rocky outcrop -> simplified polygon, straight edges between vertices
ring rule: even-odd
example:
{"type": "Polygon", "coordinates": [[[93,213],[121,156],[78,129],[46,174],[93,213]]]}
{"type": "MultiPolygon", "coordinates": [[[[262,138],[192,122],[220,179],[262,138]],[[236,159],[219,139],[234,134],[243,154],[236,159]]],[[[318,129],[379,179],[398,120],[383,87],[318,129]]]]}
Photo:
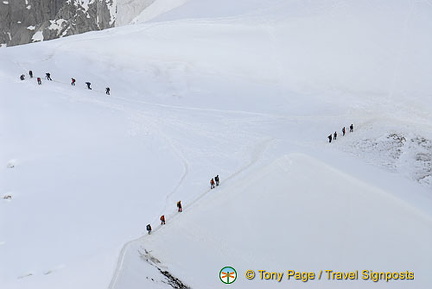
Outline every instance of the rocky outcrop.
{"type": "Polygon", "coordinates": [[[1,0],[0,5],[0,45],[11,46],[52,39],[70,35],[113,27],[115,23],[117,0],[1,0]]]}

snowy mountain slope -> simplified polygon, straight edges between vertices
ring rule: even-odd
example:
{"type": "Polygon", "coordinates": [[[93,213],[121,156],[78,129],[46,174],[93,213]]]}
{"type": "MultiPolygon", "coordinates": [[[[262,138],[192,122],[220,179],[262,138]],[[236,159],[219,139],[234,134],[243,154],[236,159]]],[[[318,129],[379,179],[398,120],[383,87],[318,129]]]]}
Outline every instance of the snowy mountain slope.
{"type": "MultiPolygon", "coordinates": [[[[168,224],[150,236],[145,236],[131,247],[131,251],[138,249],[142,252],[148,251],[155,256],[177,276],[189,276],[181,280],[193,288],[218,288],[224,286],[217,278],[218,271],[227,264],[237,269],[239,279],[234,286],[241,288],[277,288],[284,285],[301,286],[302,281],[284,280],[279,284],[275,281],[258,280],[248,281],[241,275],[249,269],[282,272],[291,269],[298,271],[317,272],[321,270],[351,270],[400,271],[411,270],[416,272],[415,281],[393,281],[389,284],[381,281],[375,284],[370,280],[343,282],[331,280],[312,280],[305,284],[309,288],[390,288],[426,288],[431,281],[428,272],[430,268],[431,216],[423,213],[385,192],[358,180],[315,159],[302,154],[293,154],[281,158],[237,181],[226,183],[211,192],[197,204],[193,204],[183,212],[168,220],[168,224]]],[[[145,274],[134,275],[125,269],[130,278],[118,278],[116,288],[140,288],[141,284],[146,284],[145,274]]]]}
{"type": "MultiPolygon", "coordinates": [[[[113,245],[125,242],[141,227],[138,223],[128,225],[125,220],[150,218],[149,207],[154,208],[163,206],[163,199],[146,202],[145,193],[157,190],[168,191],[172,189],[171,184],[157,185],[158,176],[162,174],[169,178],[182,173],[182,167],[170,162],[177,157],[151,136],[135,136],[131,124],[126,123],[129,116],[117,110],[87,104],[62,96],[60,86],[55,82],[54,90],[35,97],[35,89],[43,89],[36,86],[31,93],[19,92],[10,102],[2,101],[2,108],[16,112],[2,124],[9,128],[7,135],[2,134],[3,142],[11,145],[4,150],[9,154],[2,154],[2,160],[12,154],[16,160],[14,169],[4,169],[2,176],[2,193],[12,194],[13,199],[2,206],[2,220],[7,220],[2,226],[2,232],[6,238],[2,258],[9,261],[3,264],[2,273],[10,281],[27,274],[34,274],[36,281],[47,272],[79,263],[78,268],[82,266],[82,261],[89,262],[96,254],[102,262],[113,245]],[[139,154],[130,154],[129,151],[139,151],[139,154]],[[21,109],[23,102],[26,108],[21,109]]],[[[88,279],[76,278],[82,285],[89,286],[88,279]]],[[[99,263],[88,274],[95,270],[105,272],[99,263]]],[[[110,273],[111,267],[108,263],[105,269],[107,277],[110,273]]],[[[13,288],[17,285],[7,283],[6,288],[13,288]]],[[[102,279],[100,286],[107,282],[102,279]]],[[[31,282],[30,287],[36,286],[31,282]]]]}
{"type": "Polygon", "coordinates": [[[220,57],[218,64],[225,64],[227,60],[236,59],[242,70],[237,72],[244,74],[245,70],[262,78],[268,77],[286,85],[291,89],[300,92],[343,92],[347,94],[360,93],[366,97],[376,98],[382,95],[380,101],[404,105],[407,97],[421,107],[430,104],[421,102],[422,96],[430,92],[430,85],[421,80],[432,75],[429,32],[432,28],[430,17],[430,5],[425,0],[414,3],[410,1],[380,1],[376,3],[360,3],[356,1],[273,1],[238,1],[237,5],[226,5],[213,1],[189,1],[182,6],[155,19],[153,23],[164,23],[163,26],[152,27],[152,34],[161,35],[166,29],[166,21],[172,21],[171,26],[184,25],[177,28],[179,40],[168,44],[178,46],[182,41],[202,52],[201,43],[207,50],[201,56],[220,57]],[[231,36],[238,40],[233,47],[227,39],[231,36]],[[217,24],[224,26],[214,26],[215,31],[208,27],[217,24]],[[189,15],[193,20],[188,21],[184,15],[189,15]],[[193,36],[189,40],[183,33],[193,36]],[[196,17],[202,21],[199,27],[196,17]],[[254,37],[249,42],[248,35],[254,37]],[[196,31],[193,35],[189,30],[196,31]],[[204,5],[207,9],[199,8],[204,5]],[[256,66],[261,68],[258,72],[256,66]]]}
{"type": "MultiPolygon", "coordinates": [[[[427,2],[387,1],[360,4],[355,1],[268,1],[266,8],[254,1],[245,8],[245,2],[206,1],[206,12],[198,13],[198,2],[191,0],[146,24],[135,25],[48,42],[0,50],[0,131],[1,151],[0,196],[12,196],[0,201],[0,281],[1,288],[133,288],[137,287],[168,288],[167,280],[154,265],[169,272],[193,288],[222,285],[217,276],[219,269],[231,262],[243,274],[248,265],[253,269],[286,270],[290,266],[305,270],[332,269],[345,271],[357,269],[415,270],[416,282],[354,282],[349,286],[378,287],[412,285],[417,288],[428,288],[431,283],[425,272],[430,271],[431,209],[430,182],[417,183],[416,175],[427,172],[429,148],[410,140],[430,140],[430,42],[427,36],[431,12],[427,2]],[[254,226],[234,227],[228,236],[217,234],[224,226],[222,213],[229,218],[245,222],[249,218],[261,227],[265,223],[269,236],[256,235],[261,231],[254,226]],[[326,143],[326,135],[351,123],[355,123],[355,130],[331,144],[326,143]],[[17,77],[31,69],[39,77],[50,71],[53,79],[38,86],[34,78],[21,81],[17,77]],[[151,223],[156,229],[160,214],[167,215],[168,225],[141,239],[146,224],[151,223]],[[300,236],[293,239],[291,231],[280,230],[280,222],[273,222],[273,216],[280,221],[298,219],[292,227],[300,236]],[[330,257],[329,251],[301,254],[322,241],[336,254],[330,257]],[[222,175],[222,186],[216,190],[208,190],[208,180],[216,174],[222,175]],[[392,138],[393,134],[407,138],[402,150],[392,138]],[[175,213],[175,202],[183,200],[185,212],[180,215],[175,213]],[[326,222],[336,222],[343,216],[345,231],[326,222]],[[189,270],[204,261],[200,276],[189,270]],[[405,245],[407,249],[396,256],[391,254],[405,245]],[[270,256],[265,254],[270,238],[272,249],[270,256]],[[93,91],[86,90],[85,81],[92,82],[93,91]],[[112,93],[108,98],[103,91],[109,85],[112,93]],[[78,79],[75,88],[70,85],[70,77],[78,79]],[[282,250],[287,244],[294,246],[295,250],[282,250]],[[220,11],[231,5],[233,13],[220,11]],[[244,239],[254,240],[245,248],[244,239]],[[153,265],[142,260],[154,258],[153,265]]],[[[239,288],[263,286],[258,279],[250,282],[239,276],[239,288]]],[[[303,286],[344,286],[348,283],[310,283],[303,286]]]]}

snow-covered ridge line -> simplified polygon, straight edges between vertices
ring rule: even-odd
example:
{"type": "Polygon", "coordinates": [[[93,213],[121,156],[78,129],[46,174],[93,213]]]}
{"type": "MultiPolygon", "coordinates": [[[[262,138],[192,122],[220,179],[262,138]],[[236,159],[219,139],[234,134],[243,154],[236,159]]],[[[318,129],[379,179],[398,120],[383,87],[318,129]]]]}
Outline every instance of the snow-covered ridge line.
{"type": "MultiPolygon", "coordinates": [[[[275,268],[284,267],[285,258],[290,258],[290,268],[300,266],[314,270],[323,266],[382,268],[388,266],[396,266],[400,268],[409,268],[418,275],[424,274],[424,265],[415,266],[416,258],[408,252],[401,253],[404,258],[388,262],[386,258],[378,260],[374,258],[363,258],[362,253],[365,248],[382,256],[392,256],[394,252],[387,242],[371,241],[357,232],[364,229],[373,231],[378,240],[390,232],[419,232],[424,238],[430,236],[428,229],[432,224],[432,219],[400,199],[393,196],[391,192],[383,191],[338,170],[307,155],[294,153],[278,159],[269,165],[258,169],[246,176],[247,181],[237,181],[208,196],[199,206],[183,215],[177,220],[183,224],[170,226],[147,239],[142,246],[169,264],[181,260],[173,272],[177,276],[182,276],[196,259],[188,256],[197,255],[206,260],[211,256],[214,264],[207,262],[195,270],[195,278],[181,278],[192,287],[209,286],[217,286],[219,281],[214,276],[223,265],[233,265],[240,273],[252,268],[275,268]],[[288,222],[288,229],[271,230],[265,229],[272,222],[279,223],[288,222]],[[299,252],[282,250],[287,246],[298,248],[305,246],[310,249],[299,252]],[[312,236],[316,236],[327,249],[331,247],[330,253],[324,252],[312,236]],[[235,220],[236,226],[230,225],[220,220],[235,220]],[[415,230],[409,226],[400,228],[401,223],[419,227],[415,230]],[[206,248],[206,243],[214,245],[209,253],[206,248]],[[356,210],[369,213],[357,215],[356,210]],[[249,236],[248,242],[244,242],[244,235],[249,236]],[[379,217],[384,210],[386,218],[379,217]],[[344,235],[343,240],[338,238],[340,234],[344,235]],[[301,255],[303,261],[297,260],[301,255]]],[[[242,288],[262,288],[262,283],[240,277],[235,286],[242,288]]],[[[320,283],[317,288],[334,288],[334,284],[320,283]]],[[[399,239],[393,241],[391,247],[406,244],[399,239]]],[[[414,233],[407,242],[416,243],[417,237],[414,233]]],[[[420,246],[424,249],[428,248],[427,241],[423,240],[420,246]]],[[[392,283],[400,289],[407,283],[392,283]]],[[[359,284],[359,288],[369,288],[368,284],[359,284]]],[[[140,278],[136,275],[133,282],[139,282],[140,278]]],[[[423,288],[420,280],[419,285],[423,288]]]]}
{"type": "MultiPolygon", "coordinates": [[[[146,234],[145,235],[130,241],[124,244],[119,254],[118,260],[114,271],[113,276],[108,287],[110,289],[116,289],[118,280],[123,273],[125,260],[127,255],[134,251],[136,247],[141,245],[141,244],[145,243],[146,238],[151,237],[146,234]]],[[[273,140],[272,139],[262,140],[262,143],[258,144],[251,154],[250,158],[250,162],[245,165],[235,173],[223,179],[224,186],[229,185],[238,175],[243,174],[248,171],[251,167],[258,162],[262,153],[263,153],[273,140]]],[[[185,205],[183,205],[183,212],[181,213],[177,212],[166,214],[168,220],[170,220],[170,224],[174,222],[181,214],[185,213],[199,203],[202,198],[203,198],[211,192],[213,192],[210,188],[196,198],[185,205]]],[[[158,226],[153,226],[152,235],[156,234],[156,233],[167,225],[156,225],[158,226]]],[[[169,196],[173,194],[175,192],[171,192],[169,196]]],[[[177,190],[178,186],[174,189],[177,190]]]]}

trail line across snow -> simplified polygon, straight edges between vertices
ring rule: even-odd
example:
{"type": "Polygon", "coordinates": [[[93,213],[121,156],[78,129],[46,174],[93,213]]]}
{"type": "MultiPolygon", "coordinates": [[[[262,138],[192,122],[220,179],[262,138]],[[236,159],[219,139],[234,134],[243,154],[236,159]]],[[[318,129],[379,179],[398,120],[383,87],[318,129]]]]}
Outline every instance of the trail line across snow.
{"type": "MultiPolygon", "coordinates": [[[[250,162],[226,178],[225,177],[224,184],[225,184],[245,171],[257,163],[261,156],[271,143],[275,139],[265,139],[265,140],[256,145],[251,153],[251,157],[250,162]]],[[[149,236],[145,234],[139,237],[124,244],[120,252],[114,273],[110,283],[107,289],[116,289],[116,286],[118,279],[122,272],[125,260],[126,253],[131,245],[136,242],[140,242],[144,240],[149,236]]],[[[209,189],[200,195],[194,200],[185,206],[182,206],[184,210],[192,207],[198,204],[200,200],[213,190],[209,189]]],[[[167,198],[175,192],[181,184],[187,172],[186,170],[185,173],[180,180],[178,184],[174,189],[167,197],[167,198]]],[[[179,216],[178,212],[175,212],[167,215],[170,220],[175,220],[179,216]]],[[[153,234],[163,227],[159,225],[152,231],[152,235],[153,234]]]]}

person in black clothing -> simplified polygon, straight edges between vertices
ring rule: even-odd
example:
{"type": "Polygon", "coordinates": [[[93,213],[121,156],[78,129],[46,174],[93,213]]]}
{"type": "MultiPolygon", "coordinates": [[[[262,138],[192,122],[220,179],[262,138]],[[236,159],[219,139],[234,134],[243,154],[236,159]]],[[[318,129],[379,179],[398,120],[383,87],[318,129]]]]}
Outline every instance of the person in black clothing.
{"type": "Polygon", "coordinates": [[[353,132],[354,127],[352,123],[350,126],[350,132],[353,132]]]}
{"type": "Polygon", "coordinates": [[[329,141],[330,144],[332,141],[332,136],[331,133],[328,137],[329,141]]]}
{"type": "Polygon", "coordinates": [[[178,212],[182,212],[182,206],[181,201],[178,201],[177,204],[178,212]]]}
{"type": "Polygon", "coordinates": [[[345,136],[346,130],[346,129],[344,126],[342,129],[343,136],[345,136]]]}
{"type": "Polygon", "coordinates": [[[76,80],[73,78],[71,78],[71,85],[74,86],[75,86],[76,80]]]}
{"type": "Polygon", "coordinates": [[[87,86],[87,87],[90,91],[91,89],[92,91],[91,84],[90,82],[85,82],[87,86]]]}
{"type": "Polygon", "coordinates": [[[333,139],[336,140],[337,138],[337,132],[335,131],[333,135],[333,139]]]}
{"type": "Polygon", "coordinates": [[[152,230],[151,226],[149,223],[146,227],[146,228],[148,232],[148,234],[150,234],[152,230]]]}
{"type": "Polygon", "coordinates": [[[216,186],[219,186],[219,175],[218,175],[214,178],[215,180],[216,186]]]}
{"type": "Polygon", "coordinates": [[[46,73],[46,79],[52,81],[51,76],[50,78],[50,73],[46,73]]]}
{"type": "Polygon", "coordinates": [[[110,95],[110,89],[108,86],[106,89],[106,94],[109,95],[110,95]]]}
{"type": "Polygon", "coordinates": [[[33,73],[30,69],[29,74],[30,78],[33,78],[33,73]]]}
{"type": "Polygon", "coordinates": [[[25,80],[25,75],[23,73],[20,77],[20,80],[25,80]]]}

